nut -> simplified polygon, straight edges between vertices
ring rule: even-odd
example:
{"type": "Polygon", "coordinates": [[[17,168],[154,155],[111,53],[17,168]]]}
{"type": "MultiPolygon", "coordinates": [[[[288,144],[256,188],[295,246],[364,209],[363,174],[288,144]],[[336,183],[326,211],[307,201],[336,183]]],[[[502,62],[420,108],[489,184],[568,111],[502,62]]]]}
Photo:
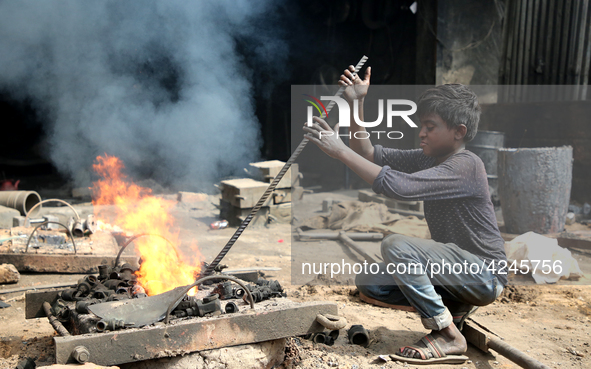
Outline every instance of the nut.
{"type": "Polygon", "coordinates": [[[79,363],[83,363],[88,362],[90,358],[90,354],[85,346],[76,346],[72,352],[71,356],[79,363]]]}

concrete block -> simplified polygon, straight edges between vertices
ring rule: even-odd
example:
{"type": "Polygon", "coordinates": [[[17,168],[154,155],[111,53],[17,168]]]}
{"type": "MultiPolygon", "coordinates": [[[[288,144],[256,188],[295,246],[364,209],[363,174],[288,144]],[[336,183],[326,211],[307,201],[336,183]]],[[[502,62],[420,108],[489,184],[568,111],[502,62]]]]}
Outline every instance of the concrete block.
{"type": "MultiPolygon", "coordinates": [[[[59,224],[53,223],[49,223],[41,227],[42,229],[47,230],[57,230],[61,228],[64,229],[59,224]]],[[[52,215],[48,214],[43,216],[44,221],[55,222],[59,222],[59,217],[56,215],[52,215]]]]}
{"type": "Polygon", "coordinates": [[[21,215],[19,211],[18,210],[2,206],[0,206],[0,228],[9,228],[13,227],[13,218],[14,218],[21,215]]]}
{"type": "MultiPolygon", "coordinates": [[[[272,160],[268,161],[254,163],[250,163],[250,167],[249,171],[254,177],[270,184],[286,163],[278,160],[272,160]]],[[[297,163],[293,163],[277,186],[276,188],[288,188],[296,186],[299,186],[301,176],[299,172],[299,167],[297,163]]]]}
{"type": "Polygon", "coordinates": [[[13,217],[13,220],[12,227],[24,227],[25,225],[25,221],[26,217],[21,215],[13,217]]]}
{"type": "MultiPolygon", "coordinates": [[[[253,208],[267,189],[269,185],[268,183],[258,181],[248,178],[241,179],[225,180],[220,183],[220,187],[223,200],[236,207],[244,209],[249,208],[253,208]]],[[[266,206],[273,201],[273,197],[271,195],[264,205],[266,206]]]]}
{"type": "MultiPolygon", "coordinates": [[[[230,203],[220,198],[220,218],[228,221],[230,226],[239,226],[242,222],[248,216],[252,210],[252,208],[241,208],[234,206],[230,203]]],[[[252,227],[256,228],[264,226],[267,224],[270,210],[268,206],[261,208],[251,221],[248,227],[252,227]]]]}

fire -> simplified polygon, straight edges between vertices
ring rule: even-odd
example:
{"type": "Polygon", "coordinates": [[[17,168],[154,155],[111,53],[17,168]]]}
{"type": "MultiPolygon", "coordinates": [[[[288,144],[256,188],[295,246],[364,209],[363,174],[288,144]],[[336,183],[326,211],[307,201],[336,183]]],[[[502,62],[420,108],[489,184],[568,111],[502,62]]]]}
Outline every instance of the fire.
{"type": "Polygon", "coordinates": [[[151,195],[151,190],[137,185],[130,181],[122,172],[124,165],[117,157],[106,155],[97,157],[93,168],[101,178],[93,184],[93,204],[95,208],[95,217],[100,220],[101,229],[119,229],[136,235],[145,234],[145,236],[139,237],[133,243],[141,256],[142,262],[140,269],[136,274],[140,283],[145,289],[148,295],[156,295],[180,286],[191,284],[200,270],[200,255],[195,244],[192,248],[196,256],[193,262],[187,263],[175,246],[179,244],[178,231],[174,231],[174,218],[169,214],[175,202],[151,195]],[[96,205],[115,205],[115,226],[108,224],[106,214],[101,214],[101,208],[96,205]]]}

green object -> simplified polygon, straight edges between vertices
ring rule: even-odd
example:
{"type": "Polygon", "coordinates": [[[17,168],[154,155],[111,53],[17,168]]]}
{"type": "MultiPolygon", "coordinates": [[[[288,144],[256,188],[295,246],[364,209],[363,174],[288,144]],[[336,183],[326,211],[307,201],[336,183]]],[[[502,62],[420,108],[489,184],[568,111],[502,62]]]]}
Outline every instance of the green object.
{"type": "Polygon", "coordinates": [[[0,239],[0,244],[1,244],[6,241],[12,240],[13,239],[24,238],[28,237],[25,235],[18,235],[20,236],[15,236],[2,239],[0,239]]]}

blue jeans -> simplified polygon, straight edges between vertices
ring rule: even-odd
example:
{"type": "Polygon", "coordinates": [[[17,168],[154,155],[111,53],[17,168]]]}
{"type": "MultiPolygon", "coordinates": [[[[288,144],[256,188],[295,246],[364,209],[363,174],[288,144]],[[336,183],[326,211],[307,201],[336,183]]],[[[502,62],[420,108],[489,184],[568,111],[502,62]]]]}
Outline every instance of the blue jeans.
{"type": "Polygon", "coordinates": [[[487,270],[488,263],[480,270],[484,260],[452,244],[445,244],[434,241],[395,234],[387,237],[382,242],[381,251],[384,262],[380,263],[378,273],[357,274],[355,282],[360,292],[369,297],[388,304],[410,306],[414,307],[421,316],[424,327],[433,330],[440,330],[453,323],[452,313],[468,312],[471,308],[490,304],[499,296],[503,289],[494,274],[487,270]]]}

